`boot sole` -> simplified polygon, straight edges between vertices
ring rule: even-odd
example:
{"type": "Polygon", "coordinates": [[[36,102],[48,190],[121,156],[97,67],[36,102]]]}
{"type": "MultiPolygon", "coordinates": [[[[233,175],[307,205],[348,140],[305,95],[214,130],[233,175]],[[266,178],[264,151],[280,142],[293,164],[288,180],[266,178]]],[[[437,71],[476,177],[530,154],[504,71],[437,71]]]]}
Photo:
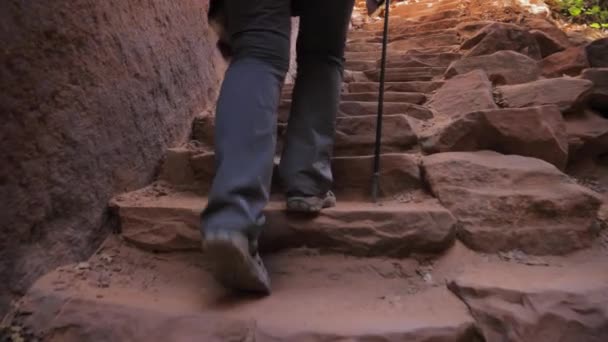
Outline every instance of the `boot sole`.
{"type": "Polygon", "coordinates": [[[322,199],[312,198],[298,197],[294,197],[287,200],[287,210],[290,212],[315,213],[319,212],[323,209],[333,207],[336,205],[335,199],[331,198],[322,199]]]}
{"type": "Polygon", "coordinates": [[[221,234],[206,237],[205,246],[205,251],[212,263],[212,273],[216,280],[225,287],[231,289],[244,292],[250,292],[268,295],[271,291],[269,276],[261,260],[258,255],[254,256],[250,256],[247,239],[235,233],[221,234]]]}

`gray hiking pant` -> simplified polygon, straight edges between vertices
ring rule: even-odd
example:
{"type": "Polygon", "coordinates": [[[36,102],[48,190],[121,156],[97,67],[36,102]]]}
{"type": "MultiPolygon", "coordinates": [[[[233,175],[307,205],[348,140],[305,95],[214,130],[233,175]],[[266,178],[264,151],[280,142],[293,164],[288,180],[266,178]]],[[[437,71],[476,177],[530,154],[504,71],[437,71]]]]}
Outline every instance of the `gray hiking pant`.
{"type": "Polygon", "coordinates": [[[202,215],[202,231],[223,230],[239,230],[255,240],[265,222],[263,211],[269,199],[276,143],[277,113],[281,90],[289,63],[291,20],[293,7],[301,18],[297,45],[297,73],[287,131],[287,138],[281,159],[279,170],[282,183],[288,195],[319,195],[328,191],[332,182],[330,162],[334,142],[335,119],[338,109],[343,70],[345,41],[354,0],[303,0],[292,3],[287,0],[224,0],[233,56],[222,85],[217,105],[215,128],[216,174],[211,187],[208,204],[202,215]]]}

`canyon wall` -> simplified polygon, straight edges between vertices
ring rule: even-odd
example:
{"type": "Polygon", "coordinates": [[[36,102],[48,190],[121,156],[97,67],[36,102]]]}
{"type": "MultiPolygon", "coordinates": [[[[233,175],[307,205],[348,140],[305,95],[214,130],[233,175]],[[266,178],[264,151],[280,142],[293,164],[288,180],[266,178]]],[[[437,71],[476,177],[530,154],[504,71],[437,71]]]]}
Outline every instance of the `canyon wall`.
{"type": "Polygon", "coordinates": [[[38,276],[60,264],[86,258],[114,226],[107,212],[107,201],[114,194],[143,186],[152,179],[165,148],[186,141],[193,115],[213,105],[225,65],[215,46],[216,37],[207,23],[208,0],[169,1],[108,0],[104,1],[81,0],[30,1],[6,0],[0,4],[0,85],[0,155],[3,161],[0,176],[0,317],[14,297],[21,295],[38,276]]]}

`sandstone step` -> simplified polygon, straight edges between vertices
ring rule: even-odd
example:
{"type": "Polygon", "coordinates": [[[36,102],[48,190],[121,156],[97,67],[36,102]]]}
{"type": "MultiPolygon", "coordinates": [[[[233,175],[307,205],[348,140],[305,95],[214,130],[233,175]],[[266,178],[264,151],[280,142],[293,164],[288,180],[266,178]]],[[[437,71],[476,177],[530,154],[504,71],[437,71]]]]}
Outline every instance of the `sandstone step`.
{"type": "Polygon", "coordinates": [[[376,52],[381,50],[382,48],[382,44],[378,42],[373,43],[365,42],[357,43],[359,42],[348,42],[350,43],[346,44],[345,51],[348,52],[365,52],[374,51],[376,52]]]}
{"type": "MultiPolygon", "coordinates": [[[[385,82],[400,82],[423,81],[432,81],[435,77],[443,75],[446,69],[445,67],[408,67],[398,68],[388,67],[385,72],[385,82]]],[[[380,77],[380,70],[376,69],[365,71],[366,76],[372,81],[379,81],[380,77]]]]}
{"type": "MultiPolygon", "coordinates": [[[[416,35],[422,34],[423,35],[429,32],[437,33],[442,30],[450,30],[456,28],[460,24],[477,20],[477,18],[463,17],[458,17],[456,18],[449,18],[435,21],[431,22],[421,23],[415,23],[412,25],[405,27],[394,27],[390,28],[389,33],[392,39],[397,39],[403,35],[407,36],[416,35]]],[[[358,36],[364,37],[363,33],[358,36]]],[[[377,35],[380,33],[376,33],[377,35]]]]}
{"type": "MultiPolygon", "coordinates": [[[[336,121],[336,140],[335,151],[342,155],[368,155],[373,154],[370,143],[375,136],[376,114],[366,116],[338,117],[336,121]]],[[[416,144],[416,136],[408,122],[407,116],[402,114],[383,115],[384,128],[383,133],[383,152],[396,152],[408,150],[416,144]]],[[[191,138],[202,145],[202,150],[212,151],[214,144],[214,127],[213,116],[202,116],[194,118],[191,138]]],[[[426,98],[422,93],[388,92],[384,96],[391,100],[399,99],[412,102],[424,102],[426,98]]],[[[287,127],[287,123],[278,123],[278,143],[281,144],[287,127]]],[[[351,95],[358,98],[365,96],[370,98],[377,97],[377,93],[347,93],[343,96],[351,95]]],[[[175,153],[184,150],[178,148],[175,153]]]]}
{"type": "Polygon", "coordinates": [[[439,47],[460,45],[461,41],[458,35],[455,31],[444,31],[443,33],[429,34],[421,36],[417,36],[413,37],[409,36],[401,37],[397,36],[392,39],[389,45],[389,50],[400,51],[414,49],[435,48],[439,47]]]}
{"type": "Polygon", "coordinates": [[[495,152],[484,151],[480,152],[455,152],[434,154],[423,159],[423,171],[431,190],[448,209],[458,218],[461,224],[459,238],[473,249],[485,252],[499,252],[517,250],[536,255],[561,255],[589,247],[596,235],[597,218],[602,199],[597,193],[580,185],[552,165],[542,160],[514,155],[503,155],[495,152]]]}
{"type": "MultiPolygon", "coordinates": [[[[470,267],[449,283],[450,289],[466,303],[474,317],[486,341],[506,341],[516,335],[518,340],[523,341],[545,340],[550,341],[564,340],[598,342],[608,340],[608,261],[605,256],[586,256],[583,261],[563,263],[559,266],[547,265],[543,267],[533,267],[511,263],[493,264],[481,264],[476,267],[470,267]]],[[[524,254],[522,263],[527,262],[524,254]]]]}
{"type": "MultiPolygon", "coordinates": [[[[427,99],[426,95],[422,93],[410,92],[384,92],[384,101],[389,102],[397,102],[417,104],[424,104],[427,99]]],[[[379,96],[378,92],[361,92],[359,93],[342,93],[341,98],[344,101],[377,101],[379,96]]]]}
{"type": "MultiPolygon", "coordinates": [[[[416,104],[424,104],[427,100],[427,95],[423,93],[417,92],[384,91],[384,100],[387,102],[402,102],[416,104]]],[[[366,92],[342,92],[340,97],[342,101],[362,101],[366,102],[378,100],[378,91],[370,91],[366,92]]],[[[291,101],[292,93],[283,93],[280,101],[291,101]]]]}
{"type": "MultiPolygon", "coordinates": [[[[404,34],[391,37],[388,46],[389,51],[402,51],[411,49],[430,48],[444,46],[448,46],[459,45],[461,42],[457,32],[453,30],[442,30],[415,34],[404,34]]],[[[351,53],[364,52],[381,51],[382,47],[382,37],[373,36],[363,41],[350,41],[346,46],[346,51],[351,53]]]]}
{"type": "MultiPolygon", "coordinates": [[[[381,57],[381,49],[376,51],[354,52],[345,52],[345,60],[373,61],[378,61],[381,57]]],[[[397,57],[401,54],[397,51],[389,51],[387,54],[387,58],[392,58],[397,57]]]]}
{"type": "MultiPolygon", "coordinates": [[[[389,24],[392,30],[406,29],[411,27],[425,23],[437,22],[442,20],[458,18],[462,16],[462,10],[458,9],[453,9],[453,4],[447,7],[449,8],[434,7],[426,8],[422,10],[418,10],[411,12],[407,8],[407,6],[398,7],[399,12],[389,18],[389,24]]],[[[384,27],[384,20],[380,20],[375,22],[366,24],[361,27],[361,30],[366,31],[381,31],[384,27]]]]}
{"type": "MultiPolygon", "coordinates": [[[[428,108],[415,104],[396,102],[384,102],[383,106],[384,110],[384,114],[390,115],[391,114],[404,114],[417,119],[425,120],[433,117],[433,112],[428,108]]],[[[342,101],[340,104],[340,112],[345,116],[374,115],[377,115],[378,102],[374,101],[342,101]]]]}
{"type": "MultiPolygon", "coordinates": [[[[442,81],[430,81],[426,82],[385,82],[385,91],[396,92],[415,92],[427,94],[441,87],[445,83],[442,81]]],[[[355,93],[360,92],[379,92],[379,83],[375,82],[353,82],[348,84],[348,90],[355,93]]]]}
{"type": "MultiPolygon", "coordinates": [[[[271,201],[265,210],[267,222],[260,238],[260,248],[264,251],[275,251],[291,248],[307,247],[357,256],[389,256],[402,257],[415,253],[439,253],[453,243],[456,220],[435,200],[421,194],[413,194],[411,199],[386,201],[380,204],[343,201],[338,195],[338,203],[336,207],[324,210],[316,217],[288,214],[282,200],[278,198],[271,201]]],[[[199,250],[201,245],[200,216],[207,199],[194,193],[173,191],[163,187],[164,195],[160,196],[149,188],[119,196],[111,202],[120,220],[121,234],[124,239],[142,249],[153,251],[199,250]]]]}
{"type": "Polygon", "coordinates": [[[396,68],[403,67],[428,66],[435,67],[448,67],[453,62],[460,59],[461,55],[458,53],[446,53],[432,54],[418,53],[414,50],[406,53],[398,57],[387,60],[387,66],[396,68]]]}
{"type": "Polygon", "coordinates": [[[23,316],[21,324],[44,341],[116,341],[185,342],[196,341],[215,342],[238,341],[387,341],[482,342],[465,305],[445,287],[428,285],[416,272],[420,267],[416,261],[372,258],[363,259],[338,255],[318,255],[309,250],[299,250],[267,256],[265,260],[273,281],[273,295],[263,298],[233,295],[219,288],[208,273],[209,265],[201,253],[174,253],[158,255],[139,251],[114,239],[105,243],[102,249],[85,264],[64,266],[46,275],[33,286],[23,301],[22,311],[30,313],[23,316]]]}
{"type": "MultiPolygon", "coordinates": [[[[399,102],[384,102],[384,114],[390,115],[393,114],[404,114],[418,119],[425,120],[433,117],[433,112],[427,108],[416,104],[399,102]]],[[[350,116],[373,115],[377,115],[378,103],[375,101],[340,101],[338,116],[350,116]]],[[[291,105],[291,100],[282,100],[279,109],[279,115],[278,113],[279,122],[287,122],[291,105]]]]}
{"type": "MultiPolygon", "coordinates": [[[[398,56],[390,56],[387,60],[387,67],[392,68],[421,67],[448,67],[453,62],[460,59],[461,55],[458,53],[449,53],[427,54],[419,53],[415,50],[411,50],[398,56]]],[[[358,71],[364,71],[380,67],[380,60],[378,59],[359,60],[355,59],[346,60],[345,67],[347,70],[358,71]]]]}
{"type": "MultiPolygon", "coordinates": [[[[191,148],[174,148],[167,150],[166,157],[161,168],[159,179],[181,189],[194,190],[202,194],[207,194],[215,172],[215,156],[213,152],[201,152],[191,148]]],[[[334,179],[333,189],[338,195],[351,199],[365,199],[369,197],[372,175],[373,155],[353,156],[351,152],[346,155],[334,157],[331,165],[334,179]]],[[[384,197],[397,195],[403,192],[418,190],[422,188],[421,179],[417,155],[402,153],[386,153],[381,155],[382,170],[380,174],[382,181],[380,188],[380,195],[384,197]]],[[[356,128],[352,127],[351,131],[344,129],[339,139],[340,151],[347,151],[351,146],[344,144],[353,141],[344,136],[345,132],[352,133],[357,137],[359,133],[356,128]]],[[[273,193],[279,193],[281,189],[279,172],[275,170],[273,182],[273,193]]],[[[364,139],[361,143],[352,146],[353,149],[361,149],[367,144],[364,139]]],[[[398,145],[389,139],[389,144],[398,145]]],[[[275,162],[275,168],[279,162],[278,158],[275,162]]],[[[369,145],[370,138],[366,141],[369,145]]],[[[351,122],[351,126],[355,125],[351,122]]]]}
{"type": "MultiPolygon", "coordinates": [[[[399,17],[389,17],[389,27],[394,30],[405,29],[424,23],[429,23],[461,17],[462,10],[458,9],[449,9],[443,10],[435,8],[432,8],[428,10],[418,11],[404,15],[399,14],[399,17]]],[[[362,30],[373,31],[382,30],[384,25],[383,20],[372,23],[368,23],[361,28],[362,30]]]]}
{"type": "MultiPolygon", "coordinates": [[[[460,49],[459,45],[448,45],[444,46],[439,46],[424,48],[413,47],[410,49],[415,49],[419,53],[437,54],[444,53],[455,53],[460,49]]],[[[381,52],[379,49],[378,51],[356,52],[345,52],[345,56],[346,60],[352,59],[353,60],[378,60],[381,56],[381,52]]],[[[390,59],[397,57],[402,56],[404,52],[403,50],[389,50],[388,53],[387,58],[390,59]]]]}
{"type": "MultiPolygon", "coordinates": [[[[369,116],[349,117],[341,117],[337,119],[336,139],[334,149],[334,155],[338,156],[371,155],[374,153],[376,124],[377,117],[373,115],[369,116]]],[[[382,144],[382,153],[397,152],[403,152],[417,147],[417,137],[406,115],[385,115],[383,119],[382,144]]]]}
{"type": "Polygon", "coordinates": [[[357,71],[363,71],[375,68],[379,66],[379,62],[376,60],[346,60],[345,63],[345,68],[346,70],[357,71]]]}

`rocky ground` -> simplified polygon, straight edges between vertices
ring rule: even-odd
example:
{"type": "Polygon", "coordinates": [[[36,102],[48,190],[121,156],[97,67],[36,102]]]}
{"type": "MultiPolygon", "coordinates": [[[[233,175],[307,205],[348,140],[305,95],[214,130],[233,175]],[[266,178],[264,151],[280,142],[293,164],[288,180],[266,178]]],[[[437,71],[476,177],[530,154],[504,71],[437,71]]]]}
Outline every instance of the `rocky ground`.
{"type": "MultiPolygon", "coordinates": [[[[212,115],[196,118],[190,144],[168,150],[158,181],[147,188],[117,196],[109,205],[120,220],[119,234],[110,237],[89,261],[59,268],[39,280],[5,321],[4,335],[7,340],[78,341],[425,341],[607,342],[608,336],[608,43],[606,39],[589,42],[571,38],[541,15],[508,1],[406,0],[392,8],[384,125],[380,203],[372,203],[369,199],[382,21],[364,18],[359,1],[347,47],[347,63],[333,164],[339,205],[312,219],[285,214],[279,179],[275,183],[261,246],[273,280],[273,295],[266,298],[242,298],[226,293],[210,279],[198,229],[199,217],[213,172],[212,115]]],[[[289,111],[291,87],[286,86],[278,117],[281,137],[289,111]]]]}

